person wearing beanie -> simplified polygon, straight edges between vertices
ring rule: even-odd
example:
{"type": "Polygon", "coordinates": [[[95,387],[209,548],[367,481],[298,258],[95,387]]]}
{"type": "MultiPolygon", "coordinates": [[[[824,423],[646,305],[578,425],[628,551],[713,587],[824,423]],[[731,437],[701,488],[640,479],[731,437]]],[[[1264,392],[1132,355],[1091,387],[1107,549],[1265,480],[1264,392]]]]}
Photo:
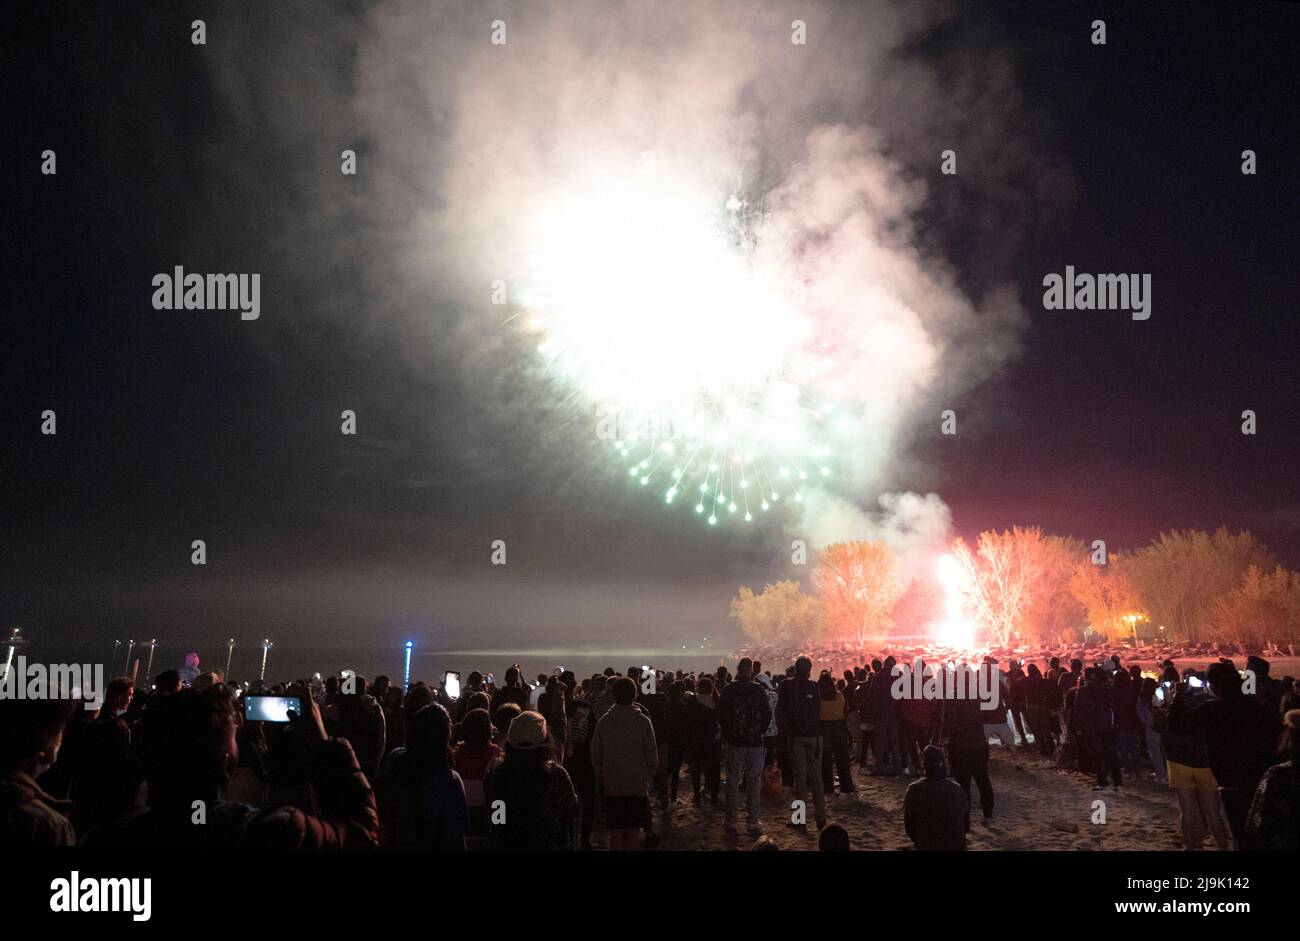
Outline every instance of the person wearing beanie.
{"type": "Polygon", "coordinates": [[[1296,760],[1300,753],[1300,708],[1287,711],[1283,719],[1284,730],[1279,751],[1280,763],[1272,765],[1264,774],[1254,794],[1246,824],[1247,839],[1254,848],[1264,850],[1284,850],[1295,851],[1300,849],[1300,776],[1297,772],[1296,760]]]}
{"type": "Polygon", "coordinates": [[[969,830],[969,799],[961,787],[949,777],[946,756],[943,748],[937,745],[929,745],[923,750],[922,759],[925,776],[909,785],[904,797],[904,827],[915,849],[927,851],[966,851],[966,834],[969,830]]]}
{"type": "Polygon", "coordinates": [[[454,750],[453,767],[463,780],[473,836],[480,839],[486,838],[488,834],[487,818],[487,804],[484,786],[487,769],[501,757],[502,749],[491,741],[491,720],[486,709],[479,708],[469,711],[455,731],[460,742],[454,750]]]}
{"type": "Polygon", "coordinates": [[[506,758],[489,768],[484,783],[491,843],[494,849],[515,850],[573,850],[577,848],[581,823],[581,814],[577,795],[568,772],[554,760],[552,744],[545,718],[538,712],[526,710],[514,715],[506,732],[504,748],[506,758]]]}

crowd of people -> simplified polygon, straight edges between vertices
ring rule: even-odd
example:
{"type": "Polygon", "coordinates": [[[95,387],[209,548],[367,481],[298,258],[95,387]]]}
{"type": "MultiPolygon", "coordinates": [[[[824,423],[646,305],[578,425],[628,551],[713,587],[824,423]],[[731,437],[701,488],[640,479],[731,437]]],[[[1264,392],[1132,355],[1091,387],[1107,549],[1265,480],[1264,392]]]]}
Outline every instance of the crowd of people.
{"type": "Polygon", "coordinates": [[[185,671],[164,671],[146,692],[124,677],[111,681],[97,712],[61,700],[0,700],[0,842],[133,849],[428,849],[589,850],[596,830],[611,850],[654,848],[662,839],[656,819],[686,798],[720,815],[729,834],[746,831],[755,850],[778,849],[765,827],[815,828],[821,849],[850,849],[849,832],[830,820],[828,794],[856,792],[855,774],[917,778],[906,788],[899,829],[917,850],[965,850],[975,800],[986,824],[992,823],[996,799],[988,768],[992,740],[1015,754],[1032,749],[1056,766],[1096,777],[1096,787],[1119,790],[1127,778],[1148,775],[1177,794],[1184,846],[1199,849],[1208,835],[1220,849],[1300,849],[1300,798],[1295,763],[1300,717],[1293,680],[1271,678],[1267,661],[1252,656],[1244,674],[1225,658],[1200,671],[1163,663],[1155,677],[1115,657],[1086,666],[1081,659],[936,664],[940,675],[966,672],[970,683],[939,684],[940,696],[899,695],[894,656],[870,657],[836,675],[801,655],[773,670],[749,655],[707,674],[628,667],[582,678],[560,669],[529,683],[517,665],[506,670],[499,686],[491,675],[472,671],[461,688],[344,674],[265,687],[231,682],[187,659],[185,671]],[[267,695],[289,705],[283,721],[265,721],[249,704],[267,695]],[[996,688],[995,703],[951,691],[996,688]]]}

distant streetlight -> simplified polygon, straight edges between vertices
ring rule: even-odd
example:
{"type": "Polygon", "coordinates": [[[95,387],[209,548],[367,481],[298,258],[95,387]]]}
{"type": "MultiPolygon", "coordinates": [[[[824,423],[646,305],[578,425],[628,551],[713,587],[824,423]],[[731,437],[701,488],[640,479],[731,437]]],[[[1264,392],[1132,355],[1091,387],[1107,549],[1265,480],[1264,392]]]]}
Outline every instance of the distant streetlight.
{"type": "Polygon", "coordinates": [[[4,670],[0,676],[7,675],[11,667],[15,652],[17,647],[25,643],[21,635],[20,628],[15,627],[10,634],[8,648],[8,652],[4,670]]]}
{"type": "Polygon", "coordinates": [[[156,646],[156,638],[151,640],[148,642],[149,650],[149,656],[147,661],[144,682],[147,686],[151,675],[152,663],[156,646]]]}
{"type": "Polygon", "coordinates": [[[264,682],[265,681],[267,658],[269,650],[273,645],[268,639],[264,639],[263,648],[263,654],[259,679],[264,682]]]}
{"type": "Polygon", "coordinates": [[[1135,648],[1140,647],[1136,625],[1139,622],[1148,620],[1146,616],[1138,613],[1131,613],[1121,617],[1130,624],[1133,634],[1135,648]]]}

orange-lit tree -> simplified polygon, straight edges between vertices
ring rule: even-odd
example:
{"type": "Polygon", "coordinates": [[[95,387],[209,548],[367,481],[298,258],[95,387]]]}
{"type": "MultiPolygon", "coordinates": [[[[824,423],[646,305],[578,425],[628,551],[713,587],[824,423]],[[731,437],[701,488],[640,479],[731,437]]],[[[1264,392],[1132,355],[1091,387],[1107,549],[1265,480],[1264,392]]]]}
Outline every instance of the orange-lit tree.
{"type": "Polygon", "coordinates": [[[1069,582],[1070,592],[1084,609],[1092,628],[1105,635],[1107,641],[1113,644],[1126,639],[1133,628],[1124,616],[1142,611],[1140,598],[1126,571],[1127,562],[1111,553],[1106,566],[1097,565],[1085,558],[1079,562],[1069,582]]]}
{"type": "Polygon", "coordinates": [[[1252,650],[1261,650],[1269,642],[1286,643],[1295,641],[1297,618],[1300,614],[1300,575],[1289,571],[1279,565],[1271,574],[1261,571],[1257,566],[1251,565],[1237,588],[1220,596],[1215,602],[1210,625],[1216,637],[1252,650]]]}
{"type": "Polygon", "coordinates": [[[1032,609],[1042,587],[1041,581],[1044,563],[1044,538],[1039,528],[1015,528],[1007,532],[984,531],[980,534],[974,551],[959,538],[954,545],[952,555],[963,571],[962,585],[968,609],[997,646],[1010,646],[1014,634],[1032,609]]]}
{"type": "Polygon", "coordinates": [[[813,573],[813,583],[826,611],[829,632],[863,647],[869,638],[887,633],[892,624],[891,613],[904,591],[897,574],[897,561],[893,552],[881,541],[856,541],[832,544],[820,550],[817,555],[817,565],[813,573]]]}
{"type": "Polygon", "coordinates": [[[1037,643],[1056,644],[1073,635],[1085,621],[1086,611],[1070,590],[1070,582],[1080,560],[1086,557],[1085,547],[1079,540],[1055,535],[1044,535],[1039,545],[1038,577],[1022,630],[1027,639],[1037,643]]]}
{"type": "Polygon", "coordinates": [[[1276,563],[1272,553],[1249,532],[1230,533],[1222,527],[1212,534],[1203,531],[1187,530],[1162,533],[1153,543],[1123,558],[1126,573],[1155,621],[1167,625],[1178,640],[1201,641],[1214,616],[1217,600],[1239,588],[1250,566],[1254,565],[1262,572],[1272,571],[1276,563]]]}

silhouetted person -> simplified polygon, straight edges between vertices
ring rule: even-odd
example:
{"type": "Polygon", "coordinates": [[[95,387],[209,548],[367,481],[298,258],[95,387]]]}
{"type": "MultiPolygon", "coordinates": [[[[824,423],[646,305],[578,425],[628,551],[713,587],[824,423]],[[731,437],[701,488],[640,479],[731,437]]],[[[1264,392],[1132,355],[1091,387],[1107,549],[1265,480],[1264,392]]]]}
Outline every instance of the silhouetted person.
{"type": "Polygon", "coordinates": [[[1176,695],[1169,713],[1169,729],[1175,732],[1202,732],[1205,736],[1210,766],[1218,782],[1226,816],[1238,849],[1250,848],[1245,823],[1254,794],[1264,774],[1272,764],[1281,726],[1278,716],[1255,699],[1242,693],[1242,679],[1231,664],[1221,662],[1210,665],[1207,674],[1213,698],[1193,707],[1182,690],[1176,695]]]}
{"type": "Polygon", "coordinates": [[[942,748],[936,745],[928,745],[921,754],[926,776],[910,784],[904,798],[904,827],[915,849],[927,851],[964,851],[966,847],[966,834],[969,830],[969,797],[959,784],[948,777],[947,761],[942,748]]]}
{"type": "Polygon", "coordinates": [[[190,652],[185,655],[184,662],[184,666],[177,672],[184,686],[190,686],[200,673],[199,664],[200,660],[199,655],[195,652],[190,652]]]}
{"type": "Polygon", "coordinates": [[[1247,819],[1246,832],[1253,848],[1297,851],[1300,847],[1300,777],[1297,773],[1296,759],[1300,754],[1300,710],[1289,710],[1284,717],[1284,731],[1279,752],[1282,762],[1274,765],[1266,771],[1255,792],[1247,819]]]}
{"type": "Polygon", "coordinates": [[[54,764],[58,757],[64,732],[73,704],[59,700],[3,699],[0,703],[0,845],[47,846],[73,846],[76,841],[73,826],[68,817],[72,805],[45,792],[37,783],[37,779],[54,764]]]}
{"type": "Polygon", "coordinates": [[[270,757],[292,774],[314,795],[310,811],[291,805],[257,807],[222,799],[222,791],[238,755],[234,701],[227,687],[219,685],[203,691],[183,690],[147,711],[141,730],[150,805],[88,834],[85,845],[114,850],[256,849],[309,850],[371,848],[377,845],[378,819],[369,782],[361,772],[348,742],[327,738],[319,711],[306,688],[292,691],[304,703],[304,712],[271,738],[270,757]],[[204,814],[205,824],[195,825],[196,801],[204,814]]]}

